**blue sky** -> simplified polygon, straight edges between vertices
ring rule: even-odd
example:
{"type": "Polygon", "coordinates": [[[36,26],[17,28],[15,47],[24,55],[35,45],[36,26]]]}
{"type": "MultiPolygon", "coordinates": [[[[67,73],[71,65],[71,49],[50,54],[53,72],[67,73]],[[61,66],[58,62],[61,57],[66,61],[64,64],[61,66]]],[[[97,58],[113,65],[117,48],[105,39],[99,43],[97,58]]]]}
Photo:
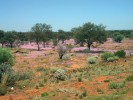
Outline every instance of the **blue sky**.
{"type": "Polygon", "coordinates": [[[83,23],[90,22],[97,24],[102,24],[106,26],[106,29],[122,29],[120,30],[127,29],[133,29],[133,0],[0,0],[0,29],[6,31],[16,30],[17,31],[30,31],[31,28],[34,24],[39,23],[44,23],[52,25],[53,31],[57,31],[58,29],[62,29],[66,31],[70,31],[72,27],[77,27],[83,25],[83,23]]]}

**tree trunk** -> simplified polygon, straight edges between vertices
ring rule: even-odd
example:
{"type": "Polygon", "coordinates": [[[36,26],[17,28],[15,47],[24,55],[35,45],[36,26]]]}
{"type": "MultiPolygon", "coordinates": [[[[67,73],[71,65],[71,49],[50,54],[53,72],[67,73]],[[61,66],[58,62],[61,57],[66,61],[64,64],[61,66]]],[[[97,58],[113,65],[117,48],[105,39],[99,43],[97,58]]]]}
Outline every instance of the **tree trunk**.
{"type": "Polygon", "coordinates": [[[87,43],[87,46],[90,51],[90,49],[91,43],[87,43]]]}
{"type": "Polygon", "coordinates": [[[64,54],[60,55],[60,59],[62,59],[63,55],[64,54]]]}
{"type": "Polygon", "coordinates": [[[40,51],[40,47],[38,42],[37,41],[38,51],[40,51]]]}
{"type": "Polygon", "coordinates": [[[10,45],[11,49],[13,46],[13,44],[11,42],[10,45]]]}

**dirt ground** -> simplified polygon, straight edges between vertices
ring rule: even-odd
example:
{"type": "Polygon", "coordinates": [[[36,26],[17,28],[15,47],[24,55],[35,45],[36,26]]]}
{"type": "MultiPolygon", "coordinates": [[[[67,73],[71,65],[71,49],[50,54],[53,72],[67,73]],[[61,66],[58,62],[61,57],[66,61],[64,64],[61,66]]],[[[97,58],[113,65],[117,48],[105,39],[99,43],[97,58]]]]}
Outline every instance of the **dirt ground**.
{"type": "MultiPolygon", "coordinates": [[[[123,43],[116,43],[109,39],[107,42],[101,45],[96,48],[91,48],[91,50],[95,51],[100,50],[114,52],[122,49],[126,50],[127,55],[126,58],[122,58],[115,62],[103,62],[100,58],[101,53],[78,53],[75,51],[79,51],[84,49],[87,47],[76,47],[72,49],[72,53],[73,55],[67,60],[59,60],[58,54],[56,50],[51,48],[43,49],[40,51],[36,51],[35,49],[22,46],[24,48],[20,50],[24,52],[22,53],[14,53],[15,59],[15,64],[12,68],[17,72],[24,72],[22,73],[31,72],[33,76],[29,79],[23,81],[17,82],[15,86],[13,91],[8,91],[7,95],[1,96],[0,95],[0,100],[81,100],[79,99],[88,100],[118,100],[114,98],[115,94],[119,94],[118,95],[121,99],[117,99],[119,100],[133,100],[133,82],[126,82],[126,84],[123,88],[115,89],[110,89],[109,86],[110,83],[115,82],[119,83],[124,81],[128,76],[133,74],[133,56],[128,56],[133,53],[133,40],[126,39],[121,42],[123,43]],[[51,82],[51,78],[50,77],[52,76],[50,70],[53,68],[62,68],[67,70],[67,71],[66,75],[70,77],[65,80],[66,81],[51,82]],[[97,63],[93,65],[87,63],[87,57],[97,56],[97,63]],[[114,99],[101,99],[100,96],[113,96],[114,99]],[[38,87],[43,78],[47,78],[47,82],[42,84],[44,85],[38,87]],[[41,93],[46,93],[46,92],[50,95],[42,98],[41,93]],[[82,75],[82,81],[79,81],[79,79],[82,75]],[[44,71],[42,69],[45,69],[49,72],[44,71]],[[93,98],[93,97],[97,97],[98,98],[93,98]],[[127,98],[129,99],[125,99],[125,97],[127,98]]],[[[11,51],[16,51],[16,48],[11,51]]]]}

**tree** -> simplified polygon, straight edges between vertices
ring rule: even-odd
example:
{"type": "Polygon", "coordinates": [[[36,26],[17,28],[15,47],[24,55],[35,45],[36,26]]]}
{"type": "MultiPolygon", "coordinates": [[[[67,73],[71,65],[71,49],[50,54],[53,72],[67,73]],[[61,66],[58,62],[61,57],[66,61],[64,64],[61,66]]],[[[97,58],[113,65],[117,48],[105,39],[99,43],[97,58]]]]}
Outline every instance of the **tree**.
{"type": "Polygon", "coordinates": [[[4,38],[6,43],[10,45],[11,49],[13,46],[14,41],[15,43],[16,36],[16,32],[14,31],[10,31],[5,33],[5,38],[4,38]]]}
{"type": "Polygon", "coordinates": [[[44,43],[49,40],[50,37],[50,33],[52,33],[52,28],[51,30],[52,27],[50,25],[38,23],[34,25],[31,30],[32,30],[32,32],[31,36],[34,41],[35,41],[38,46],[38,52],[40,49],[39,43],[41,42],[45,42],[44,43]]]}
{"type": "Polygon", "coordinates": [[[0,43],[2,44],[2,48],[5,42],[4,35],[4,31],[2,30],[0,30],[0,43]]]}
{"type": "Polygon", "coordinates": [[[77,36],[75,36],[77,40],[77,41],[82,42],[83,42],[87,43],[87,47],[89,48],[90,51],[90,48],[94,41],[95,42],[100,43],[104,43],[106,40],[107,36],[106,35],[105,26],[101,25],[96,25],[92,23],[88,22],[89,23],[86,23],[81,27],[76,28],[76,34],[75,35],[77,36]]]}
{"type": "Polygon", "coordinates": [[[70,38],[71,37],[71,33],[69,32],[65,32],[65,31],[60,29],[59,31],[58,29],[58,40],[60,40],[62,41],[63,44],[65,40],[70,38]]]}
{"type": "Polygon", "coordinates": [[[124,36],[118,32],[116,32],[113,37],[114,41],[119,43],[123,40],[124,36]]]}

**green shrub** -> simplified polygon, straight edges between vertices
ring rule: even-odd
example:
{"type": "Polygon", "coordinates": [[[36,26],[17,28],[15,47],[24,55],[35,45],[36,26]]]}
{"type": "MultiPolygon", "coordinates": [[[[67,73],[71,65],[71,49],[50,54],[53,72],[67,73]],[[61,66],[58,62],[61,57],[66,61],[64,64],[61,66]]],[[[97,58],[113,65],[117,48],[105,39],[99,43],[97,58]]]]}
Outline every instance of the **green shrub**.
{"type": "Polygon", "coordinates": [[[124,58],[126,54],[127,53],[123,50],[120,50],[114,53],[116,57],[117,56],[120,58],[124,58]]]}
{"type": "Polygon", "coordinates": [[[44,97],[50,95],[46,92],[45,92],[41,94],[41,97],[44,97]]]}
{"type": "Polygon", "coordinates": [[[70,59],[70,55],[68,54],[64,55],[63,55],[62,59],[65,60],[66,60],[70,59]]]}
{"type": "Polygon", "coordinates": [[[7,92],[7,86],[3,85],[0,85],[0,96],[3,95],[5,95],[7,92]]]}
{"type": "Polygon", "coordinates": [[[9,75],[9,78],[11,74],[12,76],[13,71],[11,65],[4,63],[3,62],[0,66],[0,83],[2,80],[2,76],[5,72],[6,73],[9,75]]]}
{"type": "Polygon", "coordinates": [[[118,56],[114,56],[114,60],[119,60],[119,57],[118,56]]]}
{"type": "Polygon", "coordinates": [[[108,80],[104,80],[104,82],[110,82],[110,80],[106,79],[108,80]]]}
{"type": "Polygon", "coordinates": [[[82,77],[78,77],[78,82],[82,82],[82,77]]]}
{"type": "Polygon", "coordinates": [[[119,43],[123,40],[124,36],[122,35],[123,34],[118,33],[114,34],[113,38],[115,42],[118,42],[119,43]]]}
{"type": "Polygon", "coordinates": [[[125,82],[121,82],[123,83],[110,83],[109,86],[110,89],[116,89],[123,88],[125,86],[125,82]]]}
{"type": "Polygon", "coordinates": [[[133,75],[131,75],[127,77],[126,80],[129,81],[133,81],[133,75]]]}
{"type": "Polygon", "coordinates": [[[107,59],[111,57],[114,57],[114,54],[110,52],[107,52],[103,53],[101,57],[104,61],[109,61],[107,59]]]}
{"type": "Polygon", "coordinates": [[[114,57],[110,57],[108,58],[107,59],[108,62],[113,62],[115,60],[114,57]]]}
{"type": "Polygon", "coordinates": [[[7,64],[13,65],[13,57],[9,49],[4,48],[0,48],[0,64],[5,63],[9,63],[7,64]]]}
{"type": "Polygon", "coordinates": [[[55,73],[55,78],[57,78],[59,80],[64,81],[66,77],[65,75],[66,71],[62,69],[58,69],[55,73]]]}
{"type": "Polygon", "coordinates": [[[87,59],[87,62],[91,64],[95,64],[96,62],[96,58],[95,57],[91,57],[87,59]]]}

